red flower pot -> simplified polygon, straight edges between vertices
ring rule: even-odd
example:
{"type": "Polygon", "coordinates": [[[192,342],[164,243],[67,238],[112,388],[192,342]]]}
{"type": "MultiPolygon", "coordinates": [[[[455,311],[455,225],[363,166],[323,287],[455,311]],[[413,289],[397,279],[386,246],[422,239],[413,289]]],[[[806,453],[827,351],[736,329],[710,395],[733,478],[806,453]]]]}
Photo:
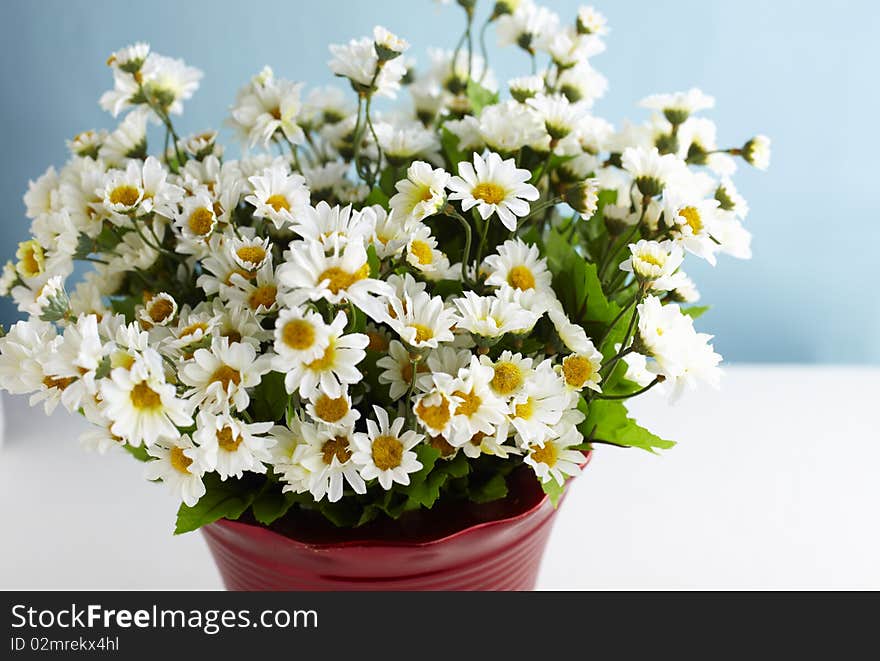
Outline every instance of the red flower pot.
{"type": "Polygon", "coordinates": [[[312,518],[305,514],[270,528],[245,522],[220,520],[202,529],[228,590],[533,590],[556,511],[529,469],[511,474],[508,498],[487,504],[457,503],[436,506],[432,510],[408,513],[395,521],[376,522],[357,529],[337,529],[322,519],[312,518]]]}

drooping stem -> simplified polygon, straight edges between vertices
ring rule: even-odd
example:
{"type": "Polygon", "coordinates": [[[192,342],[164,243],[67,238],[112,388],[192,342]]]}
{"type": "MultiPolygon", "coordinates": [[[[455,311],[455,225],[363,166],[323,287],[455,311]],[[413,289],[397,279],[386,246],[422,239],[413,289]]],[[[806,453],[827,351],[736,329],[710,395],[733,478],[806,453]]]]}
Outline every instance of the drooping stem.
{"type": "Polygon", "coordinates": [[[662,375],[658,375],[657,377],[644,387],[630,394],[610,395],[611,394],[598,393],[593,396],[594,399],[615,400],[623,400],[638,396],[645,393],[658,384],[666,380],[662,375]]]}
{"type": "Polygon", "coordinates": [[[483,24],[480,30],[479,37],[480,48],[481,56],[483,61],[479,79],[478,81],[481,85],[488,71],[488,53],[485,40],[486,34],[488,27],[494,19],[490,16],[483,24]]]}

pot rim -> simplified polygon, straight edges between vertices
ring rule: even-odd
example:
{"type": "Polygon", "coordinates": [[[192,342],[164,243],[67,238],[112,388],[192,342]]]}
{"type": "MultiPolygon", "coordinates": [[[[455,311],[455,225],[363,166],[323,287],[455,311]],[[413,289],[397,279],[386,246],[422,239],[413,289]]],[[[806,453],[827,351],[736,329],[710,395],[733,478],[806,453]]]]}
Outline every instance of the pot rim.
{"type": "MultiPolygon", "coordinates": [[[[474,524],[439,537],[418,541],[408,541],[404,539],[380,539],[367,537],[341,540],[332,542],[308,542],[277,532],[266,526],[237,520],[219,519],[205,527],[216,526],[232,531],[239,527],[253,528],[254,534],[279,536],[291,543],[306,548],[320,550],[343,548],[378,547],[411,548],[424,548],[446,543],[461,536],[496,526],[514,523],[526,519],[545,506],[549,501],[549,496],[546,494],[533,505],[520,513],[474,524]]],[[[593,450],[584,451],[584,460],[580,467],[585,468],[591,461],[593,450]]]]}

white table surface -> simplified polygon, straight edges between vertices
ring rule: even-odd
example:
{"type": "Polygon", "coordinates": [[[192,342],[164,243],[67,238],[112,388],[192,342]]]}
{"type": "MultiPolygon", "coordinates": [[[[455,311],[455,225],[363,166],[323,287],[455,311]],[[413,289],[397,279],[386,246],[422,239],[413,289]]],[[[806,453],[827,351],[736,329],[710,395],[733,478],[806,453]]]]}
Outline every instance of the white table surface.
{"type": "MultiPolygon", "coordinates": [[[[880,588],[880,478],[880,433],[875,423],[880,391],[880,368],[737,366],[728,368],[721,390],[688,394],[675,407],[650,394],[632,406],[637,418],[680,445],[658,457],[635,449],[599,448],[588,470],[575,482],[559,515],[544,563],[538,587],[550,589],[783,589],[880,588]]],[[[217,589],[222,583],[200,534],[172,535],[176,504],[162,487],[142,480],[140,464],[122,452],[102,456],[82,451],[75,439],[85,423],[60,411],[48,420],[21,398],[5,397],[7,436],[0,453],[0,589],[217,589]]]]}

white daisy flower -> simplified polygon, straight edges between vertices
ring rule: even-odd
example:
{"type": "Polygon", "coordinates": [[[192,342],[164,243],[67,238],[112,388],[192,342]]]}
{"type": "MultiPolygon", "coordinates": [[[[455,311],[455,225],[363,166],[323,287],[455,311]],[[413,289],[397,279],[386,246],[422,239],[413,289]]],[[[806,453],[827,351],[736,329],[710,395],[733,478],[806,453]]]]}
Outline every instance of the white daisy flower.
{"type": "Polygon", "coordinates": [[[643,196],[654,197],[661,194],[667,185],[675,183],[687,174],[687,167],[679,157],[673,154],[660,155],[656,147],[647,148],[641,147],[629,147],[624,150],[622,157],[622,168],[632,176],[636,185],[643,196]]]}
{"type": "Polygon", "coordinates": [[[416,157],[428,158],[436,161],[439,154],[440,143],[435,131],[427,129],[419,122],[410,122],[403,124],[395,124],[383,122],[375,126],[376,136],[378,144],[389,163],[396,166],[402,165],[416,157]]]}
{"type": "Polygon", "coordinates": [[[389,203],[392,210],[400,216],[420,221],[439,212],[445,202],[446,194],[446,187],[451,176],[441,168],[432,169],[431,165],[423,161],[414,161],[407,170],[407,177],[397,182],[394,186],[398,192],[391,198],[389,203]]]}
{"type": "Polygon", "coordinates": [[[582,34],[586,34],[602,36],[608,33],[609,29],[607,26],[607,18],[591,6],[582,6],[578,11],[576,23],[578,32],[582,34]]]}
{"type": "Polygon", "coordinates": [[[578,445],[582,440],[579,434],[575,431],[562,437],[547,439],[542,445],[536,444],[529,444],[523,461],[531,467],[543,484],[554,479],[561,487],[567,478],[579,475],[581,471],[580,466],[584,459],[583,453],[569,449],[574,445],[578,445]]]}
{"type": "Polygon", "coordinates": [[[248,389],[259,385],[263,375],[270,371],[271,355],[257,356],[256,351],[250,344],[237,342],[232,344],[227,338],[214,337],[210,349],[204,348],[196,350],[192,360],[183,365],[179,374],[180,380],[191,389],[186,394],[193,406],[200,406],[203,410],[218,411],[227,410],[230,406],[237,411],[244,411],[250,403],[248,389]]]}
{"type": "Polygon", "coordinates": [[[570,321],[559,302],[554,300],[548,312],[548,315],[561,341],[568,350],[574,353],[588,354],[592,353],[594,347],[593,343],[588,337],[583,327],[570,321]]]}
{"type": "Polygon", "coordinates": [[[527,99],[530,99],[543,92],[545,88],[545,80],[542,76],[536,75],[513,78],[507,82],[512,97],[521,103],[525,103],[527,99]]]}
{"type": "Polygon", "coordinates": [[[263,315],[275,311],[277,307],[278,284],[275,278],[275,272],[270,258],[254,273],[233,273],[230,278],[231,286],[221,288],[221,297],[232,306],[245,307],[257,315],[263,315]]]}
{"type": "Polygon", "coordinates": [[[232,258],[239,267],[247,271],[255,271],[259,269],[267,262],[271,264],[271,247],[269,238],[262,238],[258,236],[250,237],[243,236],[242,238],[235,237],[227,244],[232,258]]]}
{"type": "Polygon", "coordinates": [[[175,216],[175,225],[183,239],[189,243],[194,248],[193,252],[207,252],[208,248],[206,242],[217,226],[217,218],[215,214],[213,202],[206,190],[201,190],[194,195],[184,198],[179,211],[175,216]]]}
{"type": "Polygon", "coordinates": [[[265,462],[269,462],[272,456],[270,449],[276,441],[271,437],[265,435],[274,424],[270,422],[260,422],[249,424],[237,419],[228,413],[213,414],[203,410],[197,417],[196,424],[197,428],[193,435],[193,440],[198,444],[198,448],[187,453],[194,461],[200,471],[216,471],[223,480],[232,477],[241,477],[245,471],[259,473],[266,473],[265,462]]]}
{"type": "MultiPolygon", "coordinates": [[[[479,118],[480,145],[484,143],[491,149],[506,155],[511,155],[527,146],[545,154],[549,149],[550,138],[536,113],[514,100],[497,104],[485,108],[479,118]]],[[[459,127],[468,130],[469,127],[459,127]]]]}
{"type": "Polygon", "coordinates": [[[101,145],[98,151],[99,158],[106,164],[113,167],[123,167],[129,159],[141,159],[146,156],[147,148],[146,135],[147,131],[148,111],[144,109],[137,109],[127,114],[117,128],[108,135],[101,145]]]}
{"type": "Polygon", "coordinates": [[[313,420],[334,429],[353,429],[356,422],[360,417],[360,412],[352,407],[351,398],[347,392],[343,391],[339,396],[332,397],[322,392],[317,393],[306,406],[306,410],[313,420]]]}
{"type": "Polygon", "coordinates": [[[544,48],[552,36],[559,31],[559,15],[545,7],[536,5],[532,0],[521,0],[513,11],[498,18],[496,30],[498,35],[498,42],[500,46],[516,45],[530,53],[544,48]]]}
{"type": "Polygon", "coordinates": [[[178,305],[172,296],[166,292],[160,292],[148,300],[138,312],[138,317],[145,329],[149,329],[155,326],[167,326],[176,318],[178,310],[178,305]]]}
{"type": "Polygon", "coordinates": [[[137,42],[120,49],[111,54],[107,60],[107,65],[117,69],[130,73],[139,71],[150,52],[150,44],[143,42],[137,42]]]}
{"type": "Polygon", "coordinates": [[[183,108],[182,101],[190,99],[199,86],[199,82],[203,75],[201,71],[193,67],[188,66],[181,60],[150,53],[146,59],[140,71],[144,86],[150,95],[156,98],[167,111],[172,114],[182,114],[183,108]]]}
{"type": "Polygon", "coordinates": [[[366,215],[372,214],[375,218],[371,223],[373,227],[373,233],[369,240],[376,251],[377,257],[381,260],[398,255],[409,242],[413,222],[408,216],[402,215],[393,209],[390,213],[385,211],[381,206],[375,205],[363,209],[361,214],[366,215]]]}
{"type": "Polygon", "coordinates": [[[308,450],[309,443],[315,444],[319,434],[318,428],[313,424],[303,420],[298,416],[291,416],[287,421],[287,426],[276,425],[272,427],[269,434],[275,441],[275,445],[271,449],[272,457],[271,462],[274,473],[279,476],[284,485],[282,491],[301,494],[308,492],[311,473],[300,463],[300,459],[308,450]]]}
{"type": "Polygon", "coordinates": [[[322,200],[329,198],[333,192],[344,180],[350,166],[345,161],[337,160],[310,167],[303,167],[303,175],[311,192],[313,199],[322,200]]]}
{"type": "Polygon", "coordinates": [[[409,475],[421,469],[422,465],[418,460],[413,448],[424,440],[424,436],[411,430],[403,431],[405,420],[400,416],[390,423],[388,413],[378,406],[373,406],[377,420],[367,419],[367,433],[355,433],[352,438],[355,450],[351,460],[360,467],[360,476],[366,480],[377,479],[384,490],[389,490],[395,482],[405,486],[410,483],[409,475]]]}
{"type": "MultiPolygon", "coordinates": [[[[389,384],[389,397],[395,401],[406,395],[409,390],[413,377],[413,363],[410,353],[402,343],[396,340],[392,340],[385,355],[377,361],[377,367],[382,370],[378,377],[379,384],[389,384]]],[[[435,371],[430,362],[430,356],[437,352],[432,352],[429,356],[429,363],[421,360],[415,363],[416,376],[416,388],[421,391],[430,387],[431,381],[431,373],[435,371]]]]}
{"type": "Polygon", "coordinates": [[[278,281],[288,289],[284,296],[285,303],[291,307],[299,306],[309,300],[315,301],[323,299],[334,305],[350,301],[374,320],[381,321],[386,313],[381,299],[392,295],[392,290],[386,282],[371,278],[366,249],[362,241],[347,241],[343,247],[337,241],[328,254],[320,243],[310,242],[293,245],[286,254],[286,262],[279,267],[277,274],[278,281]]]}
{"type": "Polygon", "coordinates": [[[104,206],[113,216],[117,224],[124,221],[126,215],[135,211],[143,199],[144,193],[140,168],[137,162],[130,161],[125,170],[112,170],[107,174],[103,188],[99,193],[102,197],[104,206]]]}
{"type": "Polygon", "coordinates": [[[715,104],[715,99],[696,88],[692,88],[688,91],[669,94],[656,94],[645,98],[638,104],[642,107],[662,112],[671,124],[681,124],[692,114],[704,110],[713,108],[715,104]]]}
{"type": "Polygon", "coordinates": [[[350,240],[361,241],[371,236],[375,228],[376,213],[373,207],[363,211],[352,210],[351,205],[341,206],[337,205],[331,206],[321,200],[315,207],[305,207],[302,213],[298,215],[291,229],[306,240],[317,242],[331,247],[337,243],[341,245],[350,240]]]}
{"type": "Polygon", "coordinates": [[[533,359],[505,350],[494,362],[486,355],[480,356],[481,365],[490,366],[493,370],[493,375],[489,385],[493,392],[498,396],[505,399],[509,399],[516,396],[522,389],[533,373],[533,359]]]}
{"type": "Polygon", "coordinates": [[[6,335],[0,338],[0,387],[13,394],[26,394],[39,389],[45,377],[40,360],[47,346],[51,346],[58,334],[53,324],[33,318],[28,320],[18,321],[10,327],[6,335]]]}
{"type": "Polygon", "coordinates": [[[395,297],[390,299],[389,318],[385,321],[401,338],[409,346],[417,350],[436,347],[443,342],[451,342],[453,338],[452,330],[459,318],[454,312],[446,307],[442,297],[433,297],[423,291],[414,296],[400,299],[395,297]]]}
{"type": "Polygon", "coordinates": [[[264,169],[260,175],[248,177],[248,179],[255,191],[244,199],[255,207],[254,216],[258,218],[268,218],[277,231],[293,223],[297,214],[304,212],[309,203],[309,192],[301,175],[289,172],[286,165],[279,163],[264,169]]]}
{"type": "Polygon", "coordinates": [[[496,296],[480,296],[471,291],[465,291],[463,297],[454,299],[453,302],[457,309],[460,317],[456,327],[484,338],[497,338],[507,333],[525,333],[532,329],[541,315],[525,309],[514,301],[505,300],[496,296]]]}
{"type": "Polygon", "coordinates": [[[330,502],[336,502],[342,498],[345,482],[358,494],[366,493],[366,485],[352,459],[355,447],[349,434],[326,430],[311,438],[306,438],[306,444],[298,462],[310,473],[309,490],[315,500],[320,501],[326,496],[330,502]]]}
{"type": "Polygon", "coordinates": [[[707,260],[710,264],[715,265],[719,244],[712,238],[718,224],[717,217],[718,201],[714,199],[701,200],[689,202],[680,196],[675,194],[664,195],[664,221],[670,228],[674,240],[690,253],[707,260]]]}
{"type": "Polygon", "coordinates": [[[113,420],[111,431],[134,446],[146,445],[151,446],[162,439],[175,440],[181,436],[178,427],[186,427],[192,424],[189,402],[177,398],[175,386],[166,382],[161,355],[153,349],[147,348],[136,357],[129,368],[119,367],[111,370],[110,378],[100,380],[101,411],[107,419],[113,420]]]}
{"type": "Polygon", "coordinates": [[[556,141],[564,138],[574,131],[585,114],[587,109],[582,105],[577,103],[572,103],[564,96],[560,94],[550,95],[539,94],[527,100],[526,104],[537,114],[550,137],[556,141]]]}
{"type": "Polygon", "coordinates": [[[81,407],[84,400],[93,398],[97,390],[96,373],[105,355],[105,346],[99,335],[97,319],[94,315],[86,315],[79,318],[73,323],[66,326],[60,341],[55,343],[52,351],[42,359],[43,370],[47,377],[58,383],[69,381],[61,395],[61,400],[67,410],[76,411],[81,407]]]}
{"type": "Polygon", "coordinates": [[[744,159],[750,164],[760,170],[765,170],[770,166],[771,152],[771,141],[767,136],[759,135],[746,142],[741,151],[744,159]]]}
{"type": "Polygon", "coordinates": [[[505,401],[494,393],[490,386],[495,374],[492,367],[481,364],[477,356],[472,356],[469,366],[461,371],[451,387],[453,396],[458,399],[453,411],[449,432],[444,435],[452,446],[461,446],[468,442],[478,433],[489,437],[496,432],[497,426],[505,423],[508,411],[508,407],[505,401]]]}
{"type": "Polygon", "coordinates": [[[413,410],[419,423],[431,437],[441,436],[446,438],[451,429],[451,425],[453,414],[461,400],[453,394],[452,390],[455,385],[455,380],[452,376],[441,373],[433,373],[431,386],[429,390],[419,395],[414,402],[413,410]]]}
{"type": "Polygon", "coordinates": [[[629,245],[631,256],[618,267],[623,271],[635,274],[640,281],[650,283],[651,289],[658,291],[668,291],[674,289],[677,283],[673,277],[683,261],[684,257],[682,247],[671,241],[656,242],[642,239],[636,243],[629,245]]]}
{"type": "Polygon", "coordinates": [[[557,79],[557,89],[572,102],[579,102],[589,109],[600,98],[604,96],[608,88],[608,79],[597,71],[586,61],[582,61],[572,67],[564,70],[557,79]]]}
{"type": "Polygon", "coordinates": [[[400,82],[406,71],[405,65],[399,57],[384,63],[375,77],[379,61],[374,41],[368,37],[353,39],[344,45],[333,44],[329,47],[332,57],[327,65],[335,75],[348,78],[357,92],[372,93],[392,98],[396,98],[396,93],[400,88],[400,82]]]}
{"type": "Polygon", "coordinates": [[[266,148],[279,131],[293,144],[300,144],[305,141],[304,133],[297,120],[302,106],[300,95],[302,84],[274,78],[270,70],[266,74],[265,69],[263,74],[256,76],[246,87],[241,90],[231,111],[233,122],[251,147],[261,143],[266,148]]]}
{"type": "Polygon", "coordinates": [[[488,274],[486,285],[502,288],[511,288],[523,291],[533,290],[542,294],[551,295],[552,291],[551,284],[552,276],[547,267],[545,259],[541,257],[537,246],[533,244],[527,244],[518,238],[509,240],[498,247],[497,254],[491,255],[485,258],[483,268],[488,274]]]}
{"type": "Polygon", "coordinates": [[[373,31],[373,38],[379,58],[385,61],[393,59],[408,50],[410,45],[407,41],[390,32],[386,28],[376,25],[373,31]]]}
{"type": "Polygon", "coordinates": [[[299,365],[310,363],[323,356],[330,343],[330,329],[319,313],[299,308],[281,310],[275,323],[274,344],[275,355],[272,361],[273,370],[283,373],[299,365]]]}
{"type": "Polygon", "coordinates": [[[465,161],[459,164],[459,176],[449,180],[450,200],[460,200],[464,211],[475,207],[482,218],[487,221],[493,214],[497,214],[504,225],[510,232],[517,228],[517,218],[527,215],[529,211],[528,200],[538,200],[539,192],[535,187],[527,183],[531,176],[530,171],[516,168],[514,159],[503,161],[498,154],[491,151],[485,159],[475,152],[473,158],[473,165],[465,161]]]}
{"type": "Polygon", "coordinates": [[[600,383],[602,379],[600,372],[604,356],[594,347],[591,352],[570,354],[563,359],[561,365],[557,365],[557,371],[562,377],[566,386],[578,392],[586,387],[597,392],[601,392],[600,383]]]}
{"type": "Polygon", "coordinates": [[[537,366],[519,394],[513,400],[511,408],[510,421],[515,429],[517,438],[522,446],[534,443],[540,444],[553,435],[553,430],[562,418],[563,413],[570,406],[571,396],[562,379],[554,370],[548,358],[537,366]]]}
{"type": "Polygon", "coordinates": [[[207,491],[202,479],[203,473],[194,462],[194,453],[197,449],[188,435],[183,435],[175,441],[160,441],[147,450],[152,459],[145,464],[144,469],[145,478],[152,481],[159,480],[169,488],[175,497],[189,507],[193,507],[207,491]]]}
{"type": "Polygon", "coordinates": [[[421,223],[414,223],[410,228],[410,237],[407,243],[406,262],[430,279],[456,279],[456,274],[460,275],[460,268],[456,269],[452,267],[447,256],[437,248],[438,242],[432,235],[429,227],[421,223]]]}
{"type": "Polygon", "coordinates": [[[335,398],[343,395],[348,384],[358,383],[364,378],[357,366],[366,356],[365,349],[369,343],[369,339],[366,335],[358,333],[343,334],[348,320],[344,311],[339,311],[331,324],[321,332],[326,333],[327,343],[319,357],[309,362],[300,363],[288,371],[285,376],[285,388],[289,394],[298,390],[301,396],[310,399],[322,394],[335,398]]]}

